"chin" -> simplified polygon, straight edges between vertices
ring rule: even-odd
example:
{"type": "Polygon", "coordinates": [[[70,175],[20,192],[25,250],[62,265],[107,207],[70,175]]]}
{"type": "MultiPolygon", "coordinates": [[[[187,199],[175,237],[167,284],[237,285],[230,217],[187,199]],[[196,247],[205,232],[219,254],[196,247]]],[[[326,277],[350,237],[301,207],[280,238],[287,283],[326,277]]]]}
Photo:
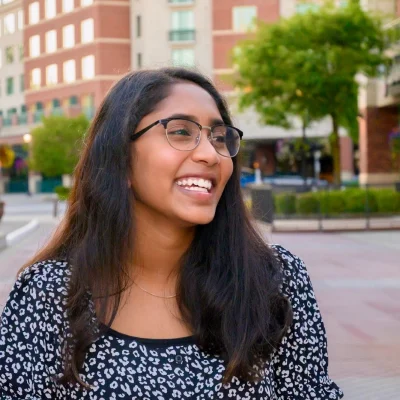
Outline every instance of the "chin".
{"type": "Polygon", "coordinates": [[[209,214],[211,213],[206,213],[208,214],[198,215],[189,215],[183,216],[180,218],[183,223],[187,226],[204,225],[208,224],[214,219],[215,213],[209,214]]]}

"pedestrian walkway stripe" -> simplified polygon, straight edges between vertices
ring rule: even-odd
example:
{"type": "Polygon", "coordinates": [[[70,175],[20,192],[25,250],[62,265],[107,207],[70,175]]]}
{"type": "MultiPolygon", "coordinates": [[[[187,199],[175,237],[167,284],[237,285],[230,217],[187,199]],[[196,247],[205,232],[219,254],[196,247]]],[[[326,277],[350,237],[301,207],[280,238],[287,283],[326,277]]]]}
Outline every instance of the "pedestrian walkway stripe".
{"type": "Polygon", "coordinates": [[[37,219],[33,219],[32,221],[18,229],[6,235],[6,242],[7,246],[9,246],[21,239],[27,234],[32,231],[36,229],[39,225],[39,223],[37,219]]]}

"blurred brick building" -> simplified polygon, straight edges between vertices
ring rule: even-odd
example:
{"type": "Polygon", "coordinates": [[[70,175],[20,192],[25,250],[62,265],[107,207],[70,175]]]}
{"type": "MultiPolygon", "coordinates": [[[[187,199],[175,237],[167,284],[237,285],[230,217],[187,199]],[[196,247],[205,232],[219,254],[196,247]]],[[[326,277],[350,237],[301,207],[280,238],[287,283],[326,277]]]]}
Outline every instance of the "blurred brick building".
{"type": "MultiPolygon", "coordinates": [[[[226,96],[233,110],[234,122],[245,131],[247,149],[252,155],[251,162],[258,161],[265,175],[273,174],[276,170],[276,148],[279,141],[286,138],[301,137],[301,126],[288,130],[259,124],[257,115],[250,110],[240,114],[236,109],[236,93],[231,83],[233,71],[231,57],[234,46],[251,32],[254,18],[274,22],[280,18],[307,11],[311,7],[318,7],[319,0],[300,1],[295,0],[148,0],[0,0],[0,143],[22,144],[27,133],[40,122],[43,115],[75,115],[83,112],[90,118],[113,83],[127,71],[150,67],[177,65],[195,67],[213,79],[226,96]]],[[[393,50],[394,67],[388,80],[382,79],[368,80],[360,93],[360,143],[358,149],[342,131],[342,178],[351,179],[356,172],[354,149],[359,160],[359,178],[362,183],[388,182],[397,179],[391,168],[387,136],[398,124],[398,108],[400,89],[400,53],[393,50]]],[[[363,0],[362,4],[367,9],[400,15],[400,0],[363,0]]],[[[331,131],[330,120],[325,120],[307,129],[307,137],[326,137],[331,131]]],[[[391,24],[396,27],[400,23],[395,20],[391,24]]]]}

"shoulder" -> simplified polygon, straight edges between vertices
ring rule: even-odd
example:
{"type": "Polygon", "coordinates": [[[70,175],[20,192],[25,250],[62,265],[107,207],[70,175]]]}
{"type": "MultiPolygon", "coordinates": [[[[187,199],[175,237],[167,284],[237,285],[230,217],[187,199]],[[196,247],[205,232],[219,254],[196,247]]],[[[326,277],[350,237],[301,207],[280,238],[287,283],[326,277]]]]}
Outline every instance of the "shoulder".
{"type": "Polygon", "coordinates": [[[69,263],[64,260],[46,260],[38,262],[27,267],[21,271],[17,278],[16,287],[36,286],[40,288],[46,288],[63,287],[69,280],[70,273],[69,263]]]}
{"type": "Polygon", "coordinates": [[[66,297],[70,272],[68,261],[48,260],[39,262],[27,267],[19,274],[15,283],[10,293],[5,307],[3,311],[3,318],[7,317],[7,314],[14,313],[22,309],[28,309],[33,311],[37,318],[42,314],[41,310],[46,310],[46,314],[51,310],[56,308],[61,311],[60,305],[66,297]]]}
{"type": "Polygon", "coordinates": [[[13,398],[38,398],[33,393],[36,383],[50,388],[52,384],[48,373],[59,369],[61,364],[60,357],[64,334],[68,331],[65,315],[65,303],[70,272],[67,261],[47,260],[36,263],[24,269],[19,275],[10,293],[2,313],[0,323],[0,397],[9,395],[13,398]]]}
{"type": "Polygon", "coordinates": [[[271,245],[271,246],[271,247],[276,256],[281,268],[282,277],[281,290],[282,294],[289,298],[293,308],[302,303],[308,300],[315,302],[315,294],[307,268],[303,260],[289,251],[289,250],[277,244],[271,245]]]}
{"type": "Polygon", "coordinates": [[[287,295],[291,295],[299,290],[305,289],[311,285],[309,275],[305,264],[302,259],[292,253],[287,249],[277,244],[271,245],[271,247],[275,254],[281,267],[281,271],[283,279],[282,287],[282,291],[287,295]]]}

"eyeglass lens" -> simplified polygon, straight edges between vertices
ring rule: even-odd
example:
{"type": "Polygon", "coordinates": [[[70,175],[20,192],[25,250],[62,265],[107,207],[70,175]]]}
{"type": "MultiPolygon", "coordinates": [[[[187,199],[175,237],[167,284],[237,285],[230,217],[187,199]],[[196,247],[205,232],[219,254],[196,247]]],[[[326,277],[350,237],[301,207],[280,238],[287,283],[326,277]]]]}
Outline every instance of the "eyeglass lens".
{"type": "MultiPolygon", "coordinates": [[[[168,122],[166,129],[167,129],[167,138],[171,146],[178,150],[193,150],[197,145],[201,137],[201,133],[198,126],[194,122],[176,119],[168,122]]],[[[210,141],[217,152],[221,155],[227,157],[233,157],[237,155],[240,145],[240,136],[238,131],[234,128],[227,126],[215,126],[212,131],[212,137],[210,141]]]]}

